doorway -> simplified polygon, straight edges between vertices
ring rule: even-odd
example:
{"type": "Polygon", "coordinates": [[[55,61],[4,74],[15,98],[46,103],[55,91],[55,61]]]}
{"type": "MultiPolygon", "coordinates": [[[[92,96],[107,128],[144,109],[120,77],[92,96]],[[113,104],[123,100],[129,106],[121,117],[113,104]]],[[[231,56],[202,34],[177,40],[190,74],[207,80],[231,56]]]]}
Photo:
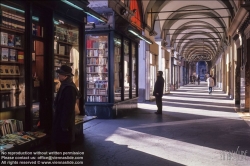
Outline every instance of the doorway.
{"type": "Polygon", "coordinates": [[[36,39],[34,39],[33,44],[34,42],[32,57],[32,107],[33,123],[33,127],[34,129],[40,126],[40,122],[39,117],[41,109],[43,102],[42,103],[43,98],[44,74],[44,42],[36,39]]]}

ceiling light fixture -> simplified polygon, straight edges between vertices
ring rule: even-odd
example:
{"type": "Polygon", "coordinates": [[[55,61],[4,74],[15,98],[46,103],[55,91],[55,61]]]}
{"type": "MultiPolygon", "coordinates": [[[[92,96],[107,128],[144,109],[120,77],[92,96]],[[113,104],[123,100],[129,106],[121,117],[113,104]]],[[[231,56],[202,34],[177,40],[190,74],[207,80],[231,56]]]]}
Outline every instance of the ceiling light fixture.
{"type": "Polygon", "coordinates": [[[135,30],[130,27],[129,26],[128,31],[141,39],[145,41],[149,44],[152,44],[154,42],[150,41],[151,40],[146,38],[146,37],[141,35],[137,32],[135,31],[137,30],[135,30]]]}
{"type": "Polygon", "coordinates": [[[11,9],[22,13],[26,13],[24,12],[26,11],[16,8],[3,4],[0,3],[0,6],[7,7],[5,8],[11,9]]]}
{"type": "Polygon", "coordinates": [[[78,6],[66,0],[60,0],[63,2],[69,5],[70,6],[74,7],[76,9],[83,11],[83,8],[81,8],[78,6]]]}

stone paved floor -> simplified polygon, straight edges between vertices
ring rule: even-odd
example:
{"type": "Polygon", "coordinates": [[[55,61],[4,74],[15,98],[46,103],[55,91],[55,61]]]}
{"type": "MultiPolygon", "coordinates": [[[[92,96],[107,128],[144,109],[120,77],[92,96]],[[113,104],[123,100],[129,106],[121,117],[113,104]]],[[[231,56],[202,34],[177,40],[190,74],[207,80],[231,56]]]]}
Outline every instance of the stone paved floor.
{"type": "Polygon", "coordinates": [[[207,91],[206,83],[202,81],[201,85],[189,85],[182,87],[176,91],[171,91],[171,94],[163,96],[163,115],[155,115],[156,106],[154,102],[140,103],[137,110],[132,111],[122,118],[114,119],[96,119],[84,124],[84,143],[75,143],[74,151],[80,151],[84,150],[84,165],[89,166],[180,166],[184,165],[193,166],[249,166],[250,160],[250,126],[245,122],[250,119],[241,117],[249,117],[249,114],[240,115],[235,111],[233,103],[222,91],[216,88],[213,93],[209,95],[207,91]]]}

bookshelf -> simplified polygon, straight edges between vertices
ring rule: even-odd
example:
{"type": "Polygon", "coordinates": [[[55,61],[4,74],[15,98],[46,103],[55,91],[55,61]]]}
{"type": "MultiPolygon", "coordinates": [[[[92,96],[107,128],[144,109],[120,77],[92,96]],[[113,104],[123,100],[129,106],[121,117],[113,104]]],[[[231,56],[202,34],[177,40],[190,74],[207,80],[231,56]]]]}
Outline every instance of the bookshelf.
{"type": "Polygon", "coordinates": [[[15,110],[25,105],[25,92],[24,65],[24,60],[25,56],[24,51],[24,25],[25,21],[24,14],[1,6],[0,11],[1,9],[0,40],[0,105],[1,111],[15,110]]]}
{"type": "Polygon", "coordinates": [[[86,47],[85,58],[85,67],[84,72],[86,73],[84,78],[86,82],[84,87],[85,97],[85,111],[88,116],[96,116],[99,118],[113,118],[117,115],[117,111],[119,110],[135,108],[137,107],[137,97],[138,93],[137,80],[138,53],[138,46],[134,40],[127,38],[121,34],[114,31],[97,31],[93,30],[86,33],[85,38],[86,47]]]}
{"type": "Polygon", "coordinates": [[[102,35],[87,35],[87,44],[86,55],[87,53],[86,62],[86,68],[87,82],[86,87],[87,91],[86,98],[86,102],[108,102],[108,59],[109,61],[108,54],[108,36],[102,35]]]}

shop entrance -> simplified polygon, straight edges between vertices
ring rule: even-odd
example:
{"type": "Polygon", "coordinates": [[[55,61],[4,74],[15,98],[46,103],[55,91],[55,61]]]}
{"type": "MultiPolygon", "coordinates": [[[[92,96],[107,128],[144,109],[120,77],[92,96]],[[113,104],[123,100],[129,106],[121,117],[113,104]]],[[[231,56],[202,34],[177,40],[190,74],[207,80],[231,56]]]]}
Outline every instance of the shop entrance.
{"type": "Polygon", "coordinates": [[[51,125],[51,120],[52,116],[47,113],[52,111],[50,107],[48,107],[48,101],[52,100],[48,96],[48,94],[52,94],[51,87],[50,89],[51,80],[50,76],[53,74],[49,69],[51,65],[51,61],[52,61],[49,50],[51,50],[50,46],[50,39],[48,33],[53,25],[48,22],[48,16],[44,14],[42,7],[32,6],[32,32],[31,59],[32,76],[31,93],[31,99],[32,105],[31,109],[32,123],[32,130],[40,129],[44,129],[51,125]]]}

